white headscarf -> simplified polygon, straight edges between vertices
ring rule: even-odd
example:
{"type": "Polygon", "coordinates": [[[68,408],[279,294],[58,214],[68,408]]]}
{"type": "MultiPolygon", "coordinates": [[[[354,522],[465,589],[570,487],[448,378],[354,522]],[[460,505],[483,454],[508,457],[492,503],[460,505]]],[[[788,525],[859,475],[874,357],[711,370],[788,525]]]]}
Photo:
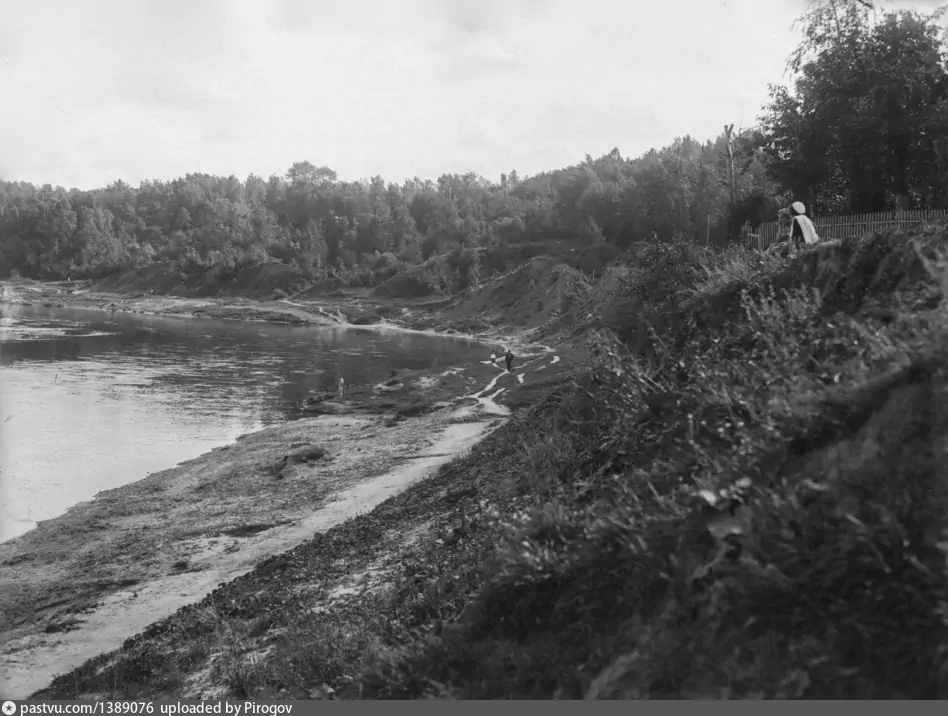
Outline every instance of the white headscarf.
{"type": "Polygon", "coordinates": [[[798,201],[791,204],[791,208],[799,215],[805,215],[806,211],[805,205],[801,202],[798,201]]]}

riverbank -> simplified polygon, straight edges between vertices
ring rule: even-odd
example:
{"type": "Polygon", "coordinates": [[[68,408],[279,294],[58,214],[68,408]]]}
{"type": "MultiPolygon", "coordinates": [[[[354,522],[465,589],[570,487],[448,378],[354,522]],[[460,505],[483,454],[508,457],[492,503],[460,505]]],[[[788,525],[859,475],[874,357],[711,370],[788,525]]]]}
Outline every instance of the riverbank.
{"type": "Polygon", "coordinates": [[[120,488],[105,492],[20,537],[0,545],[0,573],[4,587],[4,610],[0,620],[0,668],[4,675],[3,696],[21,698],[46,685],[52,678],[118,646],[146,626],[253,568],[258,561],[290,549],[311,536],[378,504],[469,448],[498,425],[505,411],[494,405],[480,406],[471,399],[464,405],[444,406],[412,420],[394,421],[384,416],[367,417],[333,416],[305,419],[245,436],[234,444],[120,488]],[[292,456],[310,454],[308,461],[292,456]]]}
{"type": "MultiPolygon", "coordinates": [[[[948,475],[943,457],[948,426],[948,308],[948,226],[935,225],[812,246],[792,258],[735,250],[723,255],[687,244],[655,245],[638,257],[644,268],[608,274],[574,303],[570,313],[544,317],[544,331],[557,322],[592,365],[568,372],[549,352],[526,369],[526,383],[563,369],[549,389],[463,455],[405,491],[267,561],[50,684],[33,698],[232,698],[657,699],[945,698],[948,584],[948,475]]],[[[512,312],[522,308],[495,283],[468,304],[510,302],[512,312]]],[[[470,401],[488,399],[519,376],[492,377],[470,401]]],[[[568,272],[555,285],[569,290],[568,272]]]]}
{"type": "Polygon", "coordinates": [[[505,334],[512,326],[493,326],[484,321],[453,320],[442,312],[446,302],[442,300],[418,301],[371,298],[367,292],[352,291],[332,296],[282,298],[273,300],[238,297],[181,297],[138,292],[122,293],[99,290],[94,283],[82,281],[40,282],[26,279],[0,281],[0,302],[51,307],[73,307],[112,313],[124,313],[246,321],[261,321],[300,325],[347,327],[363,329],[407,331],[501,344],[522,348],[530,342],[525,337],[505,334]]]}
{"type": "MultiPolygon", "coordinates": [[[[200,599],[217,586],[251,570],[256,562],[281,552],[399,492],[469,448],[509,416],[555,383],[564,367],[559,356],[540,346],[519,355],[512,373],[487,360],[442,371],[421,370],[393,372],[391,378],[376,385],[348,385],[344,395],[313,395],[303,408],[312,417],[245,436],[236,443],[118,489],[104,492],[15,540],[0,544],[0,578],[4,592],[0,626],[0,668],[6,680],[1,694],[23,697],[48,683],[52,677],[114,648],[154,621],[200,599]],[[313,459],[293,458],[308,452],[313,459]]],[[[158,298],[151,308],[174,307],[173,299],[158,298]]],[[[52,290],[49,284],[32,293],[52,290]]]]}
{"type": "Polygon", "coordinates": [[[476,577],[447,569],[443,558],[458,559],[458,548],[490,523],[481,489],[508,491],[519,476],[493,472],[509,456],[509,447],[496,452],[497,445],[514,446],[524,435],[521,418],[514,418],[500,429],[487,429],[483,439],[458,459],[447,461],[425,479],[415,480],[405,491],[395,492],[324,531],[319,530],[299,546],[257,564],[255,568],[167,618],[159,620],[123,644],[119,651],[102,654],[31,698],[48,699],[65,689],[83,698],[105,698],[119,690],[126,698],[148,698],[173,693],[185,699],[270,694],[278,698],[329,698],[360,695],[353,664],[375,656],[384,657],[387,647],[375,640],[375,629],[404,633],[402,625],[390,620],[383,600],[408,577],[413,585],[404,603],[415,602],[423,609],[424,599],[456,590],[458,596],[470,590],[476,577]],[[442,554],[440,560],[425,562],[425,553],[433,548],[442,554]]]}
{"type": "Polygon", "coordinates": [[[121,294],[96,290],[93,284],[85,282],[42,282],[20,279],[0,282],[0,301],[30,305],[61,307],[67,306],[102,311],[190,317],[203,317],[223,320],[270,321],[300,325],[346,325],[346,320],[337,312],[327,311],[316,305],[308,309],[276,301],[258,301],[240,298],[189,298],[139,293],[121,294]]]}
{"type": "MultiPolygon", "coordinates": [[[[537,256],[509,271],[454,295],[402,298],[381,295],[369,289],[336,288],[328,292],[312,287],[289,295],[282,291],[208,297],[183,294],[163,295],[141,290],[150,284],[142,277],[116,284],[115,280],[41,282],[23,278],[0,281],[0,301],[49,306],[70,306],[110,312],[122,312],[229,320],[268,321],[300,325],[329,325],[376,330],[409,331],[479,341],[498,349],[512,347],[517,353],[543,342],[561,343],[557,324],[566,317],[581,318],[580,311],[592,287],[588,276],[547,256],[537,256]]],[[[614,283],[615,275],[605,276],[599,284],[614,283]]]]}

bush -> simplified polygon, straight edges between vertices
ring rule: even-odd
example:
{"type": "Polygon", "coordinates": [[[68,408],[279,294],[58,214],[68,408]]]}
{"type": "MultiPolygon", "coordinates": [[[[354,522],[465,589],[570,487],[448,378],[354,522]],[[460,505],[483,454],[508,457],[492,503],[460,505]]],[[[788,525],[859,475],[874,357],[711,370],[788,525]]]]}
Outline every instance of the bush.
{"type": "Polygon", "coordinates": [[[394,298],[418,298],[430,295],[434,292],[434,288],[417,270],[401,271],[374,290],[374,295],[379,297],[394,298]]]}

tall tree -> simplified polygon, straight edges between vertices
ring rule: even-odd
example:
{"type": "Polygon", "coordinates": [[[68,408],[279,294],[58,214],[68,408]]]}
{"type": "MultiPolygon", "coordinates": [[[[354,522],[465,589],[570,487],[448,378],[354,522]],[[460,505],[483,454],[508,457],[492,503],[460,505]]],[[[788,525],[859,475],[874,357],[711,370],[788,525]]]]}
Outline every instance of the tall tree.
{"type": "Polygon", "coordinates": [[[771,89],[771,99],[762,116],[770,174],[785,188],[825,210],[877,211],[893,208],[902,196],[923,207],[945,202],[939,175],[938,145],[948,126],[944,110],[948,89],[948,61],[938,13],[927,15],[901,10],[881,13],[863,3],[828,0],[814,6],[800,19],[804,37],[790,59],[791,84],[771,89]]]}

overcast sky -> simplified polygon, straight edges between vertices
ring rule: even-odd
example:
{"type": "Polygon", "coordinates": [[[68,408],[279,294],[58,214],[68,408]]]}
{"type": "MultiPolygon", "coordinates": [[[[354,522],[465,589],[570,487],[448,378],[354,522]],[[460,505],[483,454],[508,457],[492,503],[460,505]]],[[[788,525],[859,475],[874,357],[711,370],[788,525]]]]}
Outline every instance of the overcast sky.
{"type": "MultiPolygon", "coordinates": [[[[807,5],[806,0],[161,0],[0,0],[0,178],[88,189],[116,180],[171,179],[192,171],[236,176],[282,174],[296,160],[330,165],[347,181],[378,174],[391,181],[474,170],[493,180],[512,168],[524,175],[561,167],[618,147],[626,155],[637,155],[687,133],[701,139],[714,138],[726,123],[752,127],[770,84],[783,82],[786,57],[799,40],[791,24],[807,5]]],[[[893,4],[929,10],[939,2],[920,0],[893,4]]]]}

